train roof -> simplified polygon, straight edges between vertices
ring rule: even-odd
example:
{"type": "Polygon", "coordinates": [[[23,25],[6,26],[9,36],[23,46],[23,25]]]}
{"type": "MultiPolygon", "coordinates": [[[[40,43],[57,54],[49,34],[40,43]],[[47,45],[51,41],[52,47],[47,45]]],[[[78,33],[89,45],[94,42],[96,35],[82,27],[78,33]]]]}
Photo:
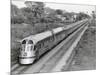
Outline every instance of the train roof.
{"type": "Polygon", "coordinates": [[[35,44],[39,41],[43,40],[44,39],[53,35],[54,34],[61,32],[63,29],[62,27],[57,27],[59,28],[56,28],[51,31],[49,30],[35,35],[31,35],[21,40],[21,42],[24,40],[32,40],[34,43],[35,44]]]}

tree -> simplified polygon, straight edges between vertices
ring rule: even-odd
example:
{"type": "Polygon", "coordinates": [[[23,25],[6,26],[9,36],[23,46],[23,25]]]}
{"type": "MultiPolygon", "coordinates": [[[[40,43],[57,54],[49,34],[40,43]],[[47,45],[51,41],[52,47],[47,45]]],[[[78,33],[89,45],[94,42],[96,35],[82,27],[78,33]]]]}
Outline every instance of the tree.
{"type": "Polygon", "coordinates": [[[92,16],[94,20],[96,18],[96,14],[95,11],[92,11],[92,16]]]}
{"type": "Polygon", "coordinates": [[[71,18],[70,13],[67,12],[62,15],[67,18],[65,19],[68,20],[71,18]]]}
{"type": "Polygon", "coordinates": [[[43,13],[44,13],[44,3],[42,2],[38,2],[26,1],[25,3],[27,7],[31,9],[34,14],[35,17],[40,18],[41,18],[43,13]]]}
{"type": "Polygon", "coordinates": [[[19,12],[19,10],[16,5],[11,4],[11,17],[17,16],[19,12]]]}
{"type": "Polygon", "coordinates": [[[18,23],[19,24],[24,22],[24,17],[22,13],[19,8],[16,7],[18,6],[13,5],[12,3],[11,6],[11,23],[14,24],[18,23]]]}
{"type": "Polygon", "coordinates": [[[82,12],[78,13],[76,20],[77,18],[77,20],[81,20],[86,18],[90,18],[90,16],[89,15],[84,13],[85,12],[82,12]]]}
{"type": "Polygon", "coordinates": [[[42,19],[44,15],[43,16],[44,12],[44,3],[40,2],[35,2],[29,1],[25,1],[25,3],[27,7],[22,8],[21,10],[23,14],[25,19],[25,23],[31,24],[34,25],[36,23],[41,21],[41,17],[42,19]]]}
{"type": "Polygon", "coordinates": [[[46,15],[53,13],[55,13],[55,10],[49,7],[45,7],[44,10],[45,14],[48,14],[46,15]]]}
{"type": "Polygon", "coordinates": [[[61,15],[63,14],[63,11],[59,9],[57,9],[56,12],[56,14],[61,15]]]}

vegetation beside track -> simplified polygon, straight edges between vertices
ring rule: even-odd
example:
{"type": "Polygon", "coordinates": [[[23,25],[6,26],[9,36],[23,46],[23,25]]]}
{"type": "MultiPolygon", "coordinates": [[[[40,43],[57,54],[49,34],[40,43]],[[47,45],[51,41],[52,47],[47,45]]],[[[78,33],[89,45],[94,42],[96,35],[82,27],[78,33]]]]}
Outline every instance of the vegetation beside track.
{"type": "Polygon", "coordinates": [[[69,68],[66,68],[66,64],[63,70],[64,71],[72,71],[87,70],[95,70],[96,68],[96,29],[95,28],[91,28],[91,27],[95,27],[96,26],[95,21],[94,19],[90,24],[89,28],[87,29],[83,36],[78,45],[75,49],[76,52],[74,53],[76,53],[70,65],[69,64],[69,68]]]}

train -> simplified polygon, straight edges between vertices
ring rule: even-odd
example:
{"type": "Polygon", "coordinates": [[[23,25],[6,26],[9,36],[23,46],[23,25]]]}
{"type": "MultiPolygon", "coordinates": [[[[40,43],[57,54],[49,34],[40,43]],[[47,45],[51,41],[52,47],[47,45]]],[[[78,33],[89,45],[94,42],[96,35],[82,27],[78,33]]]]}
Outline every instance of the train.
{"type": "Polygon", "coordinates": [[[23,65],[28,64],[32,64],[34,61],[39,59],[42,55],[48,51],[49,51],[55,46],[63,40],[72,33],[76,31],[79,27],[83,25],[87,22],[88,22],[88,19],[85,19],[83,20],[68,26],[64,26],[60,27],[50,30],[43,32],[35,35],[31,35],[27,37],[26,37],[20,41],[21,45],[21,46],[19,54],[19,63],[21,64],[25,64],[23,65]]]}

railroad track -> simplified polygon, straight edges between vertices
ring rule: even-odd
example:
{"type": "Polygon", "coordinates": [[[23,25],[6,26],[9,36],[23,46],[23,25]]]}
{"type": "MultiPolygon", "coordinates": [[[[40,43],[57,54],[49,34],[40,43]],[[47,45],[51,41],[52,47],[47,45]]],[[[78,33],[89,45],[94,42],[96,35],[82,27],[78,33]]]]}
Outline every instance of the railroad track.
{"type": "Polygon", "coordinates": [[[88,23],[84,23],[86,24],[82,25],[79,29],[69,36],[63,41],[54,48],[52,49],[54,50],[52,50],[43,56],[37,61],[33,64],[31,65],[20,65],[16,62],[14,62],[11,68],[11,71],[13,75],[16,74],[24,74],[29,73],[27,74],[32,73],[46,72],[61,71],[66,63],[70,57],[70,56],[78,42],[83,34],[87,28],[88,27],[88,23]]]}

